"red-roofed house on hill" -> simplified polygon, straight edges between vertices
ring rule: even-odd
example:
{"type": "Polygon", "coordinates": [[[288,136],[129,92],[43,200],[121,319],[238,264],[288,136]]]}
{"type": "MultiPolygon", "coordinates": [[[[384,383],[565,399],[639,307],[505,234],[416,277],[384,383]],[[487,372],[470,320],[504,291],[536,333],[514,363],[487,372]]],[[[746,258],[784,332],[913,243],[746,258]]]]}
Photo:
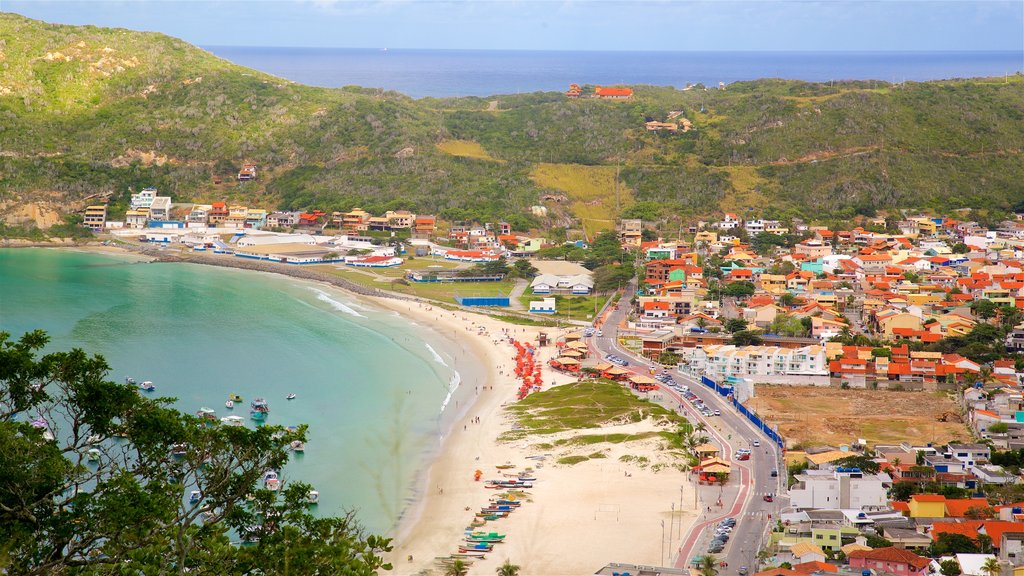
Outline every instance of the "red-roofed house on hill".
{"type": "Polygon", "coordinates": [[[852,551],[848,556],[849,566],[857,568],[871,569],[877,572],[884,572],[901,576],[906,575],[925,576],[929,570],[930,560],[907,550],[893,547],[887,547],[871,550],[860,550],[852,551]]]}
{"type": "Polygon", "coordinates": [[[624,100],[629,99],[634,95],[632,89],[623,87],[605,87],[597,86],[594,91],[594,97],[602,99],[624,100]]]}

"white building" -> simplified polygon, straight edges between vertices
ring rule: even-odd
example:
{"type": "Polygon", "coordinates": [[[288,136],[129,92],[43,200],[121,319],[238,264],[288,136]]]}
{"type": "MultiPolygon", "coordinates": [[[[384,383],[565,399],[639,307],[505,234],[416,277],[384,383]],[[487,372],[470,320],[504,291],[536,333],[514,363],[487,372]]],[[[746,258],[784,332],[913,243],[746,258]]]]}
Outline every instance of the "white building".
{"type": "Polygon", "coordinates": [[[893,480],[886,473],[868,474],[852,469],[837,469],[835,470],[808,470],[795,476],[797,483],[792,486],[789,491],[792,507],[796,509],[853,509],[858,510],[874,507],[883,507],[887,505],[887,491],[893,480]]]}
{"type": "Polygon", "coordinates": [[[756,219],[754,220],[750,220],[745,223],[745,229],[751,236],[761,233],[765,231],[765,222],[761,219],[756,219]]]}
{"type": "Polygon", "coordinates": [[[948,444],[945,456],[954,458],[968,467],[983,463],[989,463],[991,456],[991,448],[985,444],[948,444]]]}
{"type": "Polygon", "coordinates": [[[153,198],[150,208],[150,220],[169,220],[171,213],[171,198],[164,196],[157,196],[153,198]]]}
{"type": "Polygon", "coordinates": [[[258,235],[247,235],[239,239],[236,243],[238,247],[243,248],[257,246],[265,246],[281,244],[296,244],[313,245],[317,244],[315,237],[308,234],[262,234],[258,235]]]}
{"type": "Polygon", "coordinates": [[[553,297],[549,297],[539,300],[531,301],[529,305],[529,312],[534,313],[545,313],[552,314],[556,313],[556,299],[553,297]]]}
{"type": "Polygon", "coordinates": [[[726,213],[722,221],[720,221],[717,225],[718,228],[724,230],[730,230],[741,226],[742,220],[732,213],[726,213]]]}
{"type": "Polygon", "coordinates": [[[745,346],[739,347],[731,345],[711,345],[681,350],[682,360],[688,364],[688,371],[693,375],[705,374],[714,379],[723,379],[729,377],[749,377],[783,375],[825,376],[829,373],[824,346],[814,345],[794,349],[769,346],[745,346]]]}
{"type": "Polygon", "coordinates": [[[566,276],[551,274],[540,274],[532,280],[531,286],[534,294],[568,293],[582,295],[590,294],[593,289],[593,279],[586,275],[570,275],[566,276]]]}
{"type": "Polygon", "coordinates": [[[212,208],[212,205],[195,204],[192,208],[187,217],[187,222],[190,224],[204,224],[202,225],[208,224],[209,212],[212,208]]]}
{"type": "Polygon", "coordinates": [[[158,191],[154,188],[146,188],[136,194],[131,194],[131,209],[136,210],[144,208],[150,208],[152,205],[158,191]]]}

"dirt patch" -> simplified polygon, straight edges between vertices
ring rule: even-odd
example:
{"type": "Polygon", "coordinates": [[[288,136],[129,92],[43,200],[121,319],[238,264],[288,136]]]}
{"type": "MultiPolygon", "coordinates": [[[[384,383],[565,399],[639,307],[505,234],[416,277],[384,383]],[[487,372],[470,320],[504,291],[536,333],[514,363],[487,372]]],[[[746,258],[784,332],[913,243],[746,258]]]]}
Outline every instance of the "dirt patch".
{"type": "Polygon", "coordinates": [[[873,390],[843,390],[832,388],[782,386],[757,386],[757,398],[748,401],[747,406],[753,408],[770,423],[777,426],[789,445],[849,444],[862,437],[870,445],[901,442],[922,443],[930,442],[945,443],[955,439],[966,440],[971,437],[966,427],[958,422],[941,422],[936,418],[945,412],[958,412],[954,402],[946,393],[873,390]]]}
{"type": "Polygon", "coordinates": [[[61,217],[57,209],[44,203],[30,202],[21,204],[10,204],[0,203],[0,215],[5,222],[14,225],[22,225],[32,223],[38,228],[45,229],[61,222],[61,217]]]}

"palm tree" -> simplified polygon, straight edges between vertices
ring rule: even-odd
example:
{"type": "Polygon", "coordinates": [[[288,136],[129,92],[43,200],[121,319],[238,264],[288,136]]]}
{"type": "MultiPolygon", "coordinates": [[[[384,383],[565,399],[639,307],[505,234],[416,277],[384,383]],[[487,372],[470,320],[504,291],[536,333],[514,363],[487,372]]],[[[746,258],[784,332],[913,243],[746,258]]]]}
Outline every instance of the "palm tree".
{"type": "Polygon", "coordinates": [[[468,572],[468,567],[462,559],[454,559],[448,566],[445,572],[445,576],[466,576],[468,572]]]}
{"type": "Polygon", "coordinates": [[[1001,568],[997,559],[992,557],[986,560],[981,567],[982,571],[989,576],[999,576],[1001,572],[1001,568]]]}
{"type": "Polygon", "coordinates": [[[504,563],[496,569],[496,573],[499,576],[518,576],[520,569],[520,567],[511,563],[507,558],[504,563]]]}
{"type": "Polygon", "coordinates": [[[698,570],[702,576],[717,576],[717,570],[718,562],[713,554],[705,554],[700,559],[698,566],[698,570]]]}

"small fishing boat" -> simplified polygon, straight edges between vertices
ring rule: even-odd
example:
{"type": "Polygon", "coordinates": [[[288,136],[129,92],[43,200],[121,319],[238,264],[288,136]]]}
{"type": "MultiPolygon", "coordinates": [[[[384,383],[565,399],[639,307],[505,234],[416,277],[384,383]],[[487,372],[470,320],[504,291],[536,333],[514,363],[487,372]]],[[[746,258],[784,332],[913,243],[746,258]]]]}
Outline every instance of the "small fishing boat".
{"type": "Polygon", "coordinates": [[[194,490],[190,492],[189,503],[194,504],[200,501],[202,496],[200,490],[194,490]]]}
{"type": "Polygon", "coordinates": [[[481,552],[461,552],[451,554],[451,558],[461,559],[468,558],[485,559],[485,554],[481,552]]]}
{"type": "Polygon", "coordinates": [[[102,436],[101,436],[97,434],[91,434],[93,435],[89,435],[86,441],[87,444],[96,444],[102,441],[102,436]]]}
{"type": "Polygon", "coordinates": [[[473,547],[459,546],[458,553],[464,554],[469,553],[482,553],[489,552],[493,551],[493,548],[479,548],[473,547]]]}
{"type": "Polygon", "coordinates": [[[309,505],[316,505],[319,503],[319,499],[320,495],[318,491],[314,490],[310,490],[306,498],[306,503],[309,505]]]}
{"type": "Polygon", "coordinates": [[[128,385],[132,385],[132,386],[136,385],[136,383],[135,379],[129,376],[125,378],[125,383],[128,385]]]}
{"type": "Polygon", "coordinates": [[[515,465],[509,464],[506,464],[502,465],[497,465],[496,468],[500,470],[503,470],[515,468],[515,465]]]}
{"type": "Polygon", "coordinates": [[[183,443],[177,443],[172,446],[171,453],[172,457],[179,458],[183,457],[187,451],[187,445],[183,443]]]}
{"type": "Polygon", "coordinates": [[[149,392],[150,391],[154,391],[156,387],[152,381],[144,381],[138,385],[141,390],[149,392]]]}
{"type": "Polygon", "coordinates": [[[98,448],[93,448],[88,450],[86,454],[86,459],[90,462],[98,462],[101,456],[101,452],[98,448]]]}
{"type": "Polygon", "coordinates": [[[228,426],[232,426],[239,427],[244,425],[244,418],[240,416],[234,415],[230,415],[220,419],[221,424],[228,426]]]}
{"type": "Polygon", "coordinates": [[[290,443],[290,448],[295,452],[300,453],[304,453],[304,443],[300,440],[295,440],[290,443]]]}
{"type": "Polygon", "coordinates": [[[470,532],[467,536],[471,538],[483,537],[503,539],[506,535],[501,533],[493,532],[489,532],[478,531],[474,532],[470,532]]]}
{"type": "Polygon", "coordinates": [[[279,490],[280,486],[280,482],[277,478],[273,478],[265,481],[265,489],[275,492],[279,490]]]}
{"type": "Polygon", "coordinates": [[[228,409],[233,409],[234,407],[234,402],[231,400],[227,400],[225,403],[225,407],[228,409]]]}
{"type": "Polygon", "coordinates": [[[242,396],[239,395],[239,394],[233,393],[229,395],[228,399],[233,402],[242,402],[243,400],[242,396]]]}
{"type": "Polygon", "coordinates": [[[458,546],[463,549],[467,549],[473,551],[491,551],[494,547],[492,543],[486,543],[482,542],[473,544],[462,545],[458,546]]]}
{"type": "Polygon", "coordinates": [[[210,408],[206,407],[201,407],[196,413],[197,416],[203,419],[212,421],[216,421],[217,418],[214,410],[210,408]]]}
{"type": "Polygon", "coordinates": [[[286,397],[287,400],[292,400],[296,398],[298,396],[294,393],[289,393],[286,397]]]}

